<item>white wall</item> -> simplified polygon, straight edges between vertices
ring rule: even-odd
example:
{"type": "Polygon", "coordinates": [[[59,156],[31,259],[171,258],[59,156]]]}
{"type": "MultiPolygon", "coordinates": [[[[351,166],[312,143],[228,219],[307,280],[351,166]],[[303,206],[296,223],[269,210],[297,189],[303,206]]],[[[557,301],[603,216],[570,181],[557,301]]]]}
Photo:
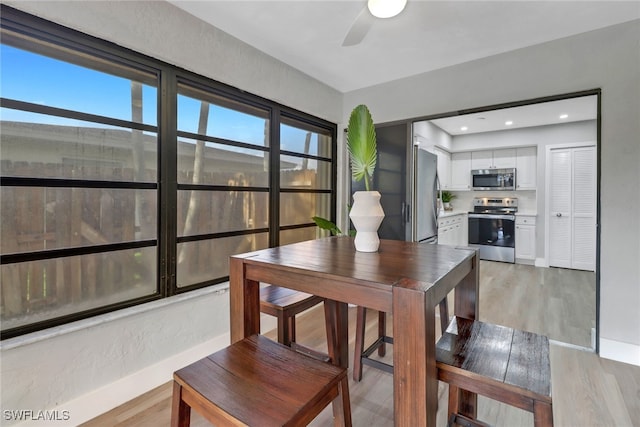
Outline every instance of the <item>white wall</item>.
{"type": "MultiPolygon", "coordinates": [[[[1,342],[2,409],[30,409],[36,411],[56,408],[72,410],[68,425],[76,425],[160,384],[170,380],[174,370],[228,344],[229,318],[227,293],[217,294],[211,289],[190,296],[186,301],[183,296],[58,328],[1,342]]],[[[52,21],[116,43],[217,80],[334,122],[340,121],[342,114],[342,94],[298,71],[266,55],[165,2],[153,1],[134,2],[92,1],[46,1],[42,2],[4,1],[9,5],[52,21]]],[[[2,425],[14,425],[2,415],[2,425]]]]}
{"type": "Polygon", "coordinates": [[[344,98],[344,112],[360,103],[368,104],[376,123],[432,115],[439,113],[597,88],[602,88],[601,217],[601,355],[640,364],[640,222],[637,215],[640,210],[640,167],[640,145],[638,141],[640,133],[640,20],[546,43],[347,93],[344,98]],[[619,343],[623,351],[613,349],[619,343]]]}

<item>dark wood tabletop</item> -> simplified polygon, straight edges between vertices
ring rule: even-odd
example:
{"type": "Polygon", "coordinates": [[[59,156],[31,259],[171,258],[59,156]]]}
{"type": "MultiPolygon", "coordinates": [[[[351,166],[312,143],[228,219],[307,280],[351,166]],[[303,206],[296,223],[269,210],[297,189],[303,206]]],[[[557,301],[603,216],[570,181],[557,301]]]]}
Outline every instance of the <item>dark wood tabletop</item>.
{"type": "MultiPolygon", "coordinates": [[[[405,426],[434,425],[437,406],[437,379],[435,363],[435,307],[452,289],[456,288],[454,310],[458,317],[476,319],[478,311],[478,262],[475,250],[439,245],[421,244],[409,242],[382,240],[378,252],[364,253],[355,251],[352,238],[343,236],[309,241],[232,256],[230,262],[231,340],[235,342],[260,331],[259,296],[259,283],[264,282],[305,292],[327,298],[334,306],[337,329],[335,346],[334,363],[347,367],[348,361],[347,302],[394,314],[394,424],[405,426]]],[[[468,403],[475,406],[474,395],[468,403]]]]}

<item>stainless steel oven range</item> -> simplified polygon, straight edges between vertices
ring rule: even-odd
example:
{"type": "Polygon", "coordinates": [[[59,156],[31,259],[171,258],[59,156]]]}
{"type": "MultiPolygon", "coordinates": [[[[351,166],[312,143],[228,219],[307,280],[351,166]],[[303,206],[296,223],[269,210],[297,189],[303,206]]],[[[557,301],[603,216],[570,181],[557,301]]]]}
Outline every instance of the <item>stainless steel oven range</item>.
{"type": "Polygon", "coordinates": [[[480,259],[515,263],[515,214],[518,204],[517,198],[473,198],[473,211],[468,214],[468,238],[469,246],[479,248],[479,255],[480,259]]]}

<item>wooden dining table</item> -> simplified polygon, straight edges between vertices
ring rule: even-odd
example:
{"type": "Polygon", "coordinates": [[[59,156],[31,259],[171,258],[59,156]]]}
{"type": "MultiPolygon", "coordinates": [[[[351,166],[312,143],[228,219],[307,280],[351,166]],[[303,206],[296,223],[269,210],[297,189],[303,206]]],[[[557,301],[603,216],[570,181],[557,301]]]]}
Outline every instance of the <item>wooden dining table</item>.
{"type": "MultiPolygon", "coordinates": [[[[356,252],[352,237],[338,236],[297,243],[231,256],[230,261],[230,291],[231,341],[235,342],[251,335],[260,333],[259,288],[261,282],[294,289],[325,298],[330,305],[336,330],[335,339],[329,346],[334,346],[334,363],[348,368],[348,355],[347,304],[349,303],[393,314],[394,420],[395,426],[435,426],[438,401],[438,384],[436,364],[436,306],[455,288],[454,315],[474,320],[478,315],[479,262],[474,249],[399,241],[381,240],[379,250],[372,253],[356,252]]],[[[466,393],[462,395],[468,410],[473,411],[477,403],[476,394],[466,393]]]]}

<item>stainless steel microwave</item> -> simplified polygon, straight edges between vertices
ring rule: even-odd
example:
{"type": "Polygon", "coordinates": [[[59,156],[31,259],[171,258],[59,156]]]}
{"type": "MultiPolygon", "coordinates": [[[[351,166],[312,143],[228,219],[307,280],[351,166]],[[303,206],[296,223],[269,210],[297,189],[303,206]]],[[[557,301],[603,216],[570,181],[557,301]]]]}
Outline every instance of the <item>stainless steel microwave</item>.
{"type": "Polygon", "coordinates": [[[512,191],[516,189],[516,168],[509,168],[507,169],[485,169],[471,170],[472,188],[474,190],[510,190],[512,191]]]}

